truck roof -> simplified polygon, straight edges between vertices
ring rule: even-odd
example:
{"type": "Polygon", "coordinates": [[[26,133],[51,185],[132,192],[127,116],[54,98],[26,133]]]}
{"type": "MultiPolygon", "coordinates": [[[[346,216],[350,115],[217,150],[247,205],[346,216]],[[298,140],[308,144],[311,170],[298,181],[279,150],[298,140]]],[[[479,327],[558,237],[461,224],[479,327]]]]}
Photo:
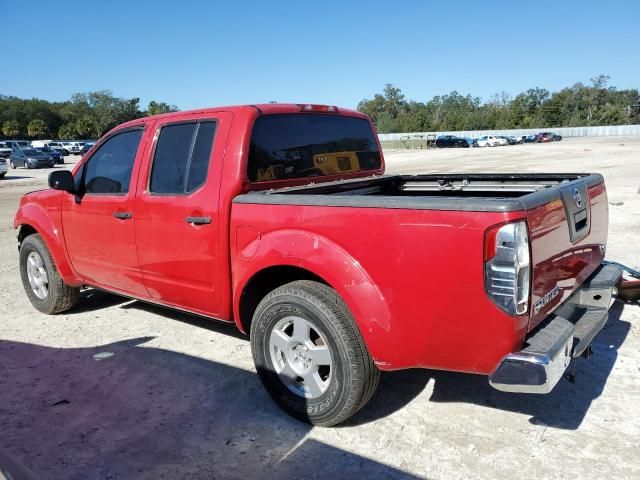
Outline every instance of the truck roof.
{"type": "Polygon", "coordinates": [[[203,114],[224,111],[235,113],[245,112],[249,110],[253,111],[257,110],[262,114],[291,113],[320,113],[335,114],[359,117],[367,119],[368,117],[364,114],[355,110],[345,108],[326,105],[303,103],[296,104],[292,103],[267,103],[265,104],[252,104],[212,107],[202,108],[162,114],[136,119],[122,124],[115,128],[127,127],[145,123],[151,120],[164,119],[168,119],[189,114],[203,114]],[[332,111],[327,111],[328,108],[336,109],[332,111]],[[312,107],[307,110],[306,107],[312,107]]]}

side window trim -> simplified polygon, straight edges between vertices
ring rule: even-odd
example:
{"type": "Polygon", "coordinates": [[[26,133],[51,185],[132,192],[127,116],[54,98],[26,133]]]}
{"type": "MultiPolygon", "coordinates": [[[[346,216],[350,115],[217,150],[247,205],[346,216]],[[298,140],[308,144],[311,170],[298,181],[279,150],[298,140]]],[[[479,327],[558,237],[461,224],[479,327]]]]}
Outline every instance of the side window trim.
{"type": "Polygon", "coordinates": [[[215,151],[215,140],[218,134],[219,118],[213,117],[200,117],[202,118],[179,120],[156,125],[156,131],[153,138],[153,144],[150,153],[150,163],[147,175],[146,184],[146,194],[150,196],[166,197],[169,196],[179,196],[184,197],[189,196],[199,191],[206,185],[210,170],[212,157],[215,151]],[[187,160],[188,164],[185,173],[184,187],[182,192],[174,192],[164,193],[151,191],[151,184],[152,174],[156,158],[156,153],[160,136],[163,128],[178,125],[183,125],[186,124],[197,124],[196,129],[192,138],[188,158],[187,160]],[[198,135],[201,123],[210,122],[215,125],[215,129],[211,144],[206,175],[200,185],[192,191],[187,191],[193,151],[198,135]]]}
{"type": "MultiPolygon", "coordinates": [[[[192,136],[188,154],[187,159],[187,163],[185,167],[185,172],[183,184],[183,193],[187,194],[192,192],[188,192],[187,188],[190,175],[191,164],[193,155],[194,148],[197,140],[200,128],[201,122],[196,122],[195,129],[192,136]]],[[[208,155],[211,156],[213,149],[213,140],[211,150],[208,155]]],[[[210,157],[209,162],[210,164],[210,157]]],[[[208,167],[207,170],[208,173],[208,167]]]]}
{"type": "MultiPolygon", "coordinates": [[[[137,125],[117,130],[97,142],[91,155],[86,160],[82,161],[77,171],[81,176],[80,180],[77,184],[81,189],[82,195],[99,196],[127,196],[130,192],[130,188],[125,192],[110,193],[108,192],[103,193],[87,192],[85,185],[85,179],[87,170],[86,166],[95,156],[100,150],[103,145],[113,138],[119,135],[133,131],[142,130],[141,138],[134,156],[134,166],[142,145],[143,145],[144,131],[146,128],[146,123],[137,125]]],[[[130,180],[133,175],[133,168],[132,170],[130,180]]],[[[131,182],[129,186],[131,188],[131,182]]]]}

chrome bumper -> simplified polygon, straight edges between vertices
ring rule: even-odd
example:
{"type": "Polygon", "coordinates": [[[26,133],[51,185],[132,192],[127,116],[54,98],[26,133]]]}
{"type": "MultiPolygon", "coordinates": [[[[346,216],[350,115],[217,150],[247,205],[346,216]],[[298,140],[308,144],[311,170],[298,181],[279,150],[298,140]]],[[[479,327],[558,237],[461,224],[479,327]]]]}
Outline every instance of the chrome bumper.
{"type": "Polygon", "coordinates": [[[489,382],[492,387],[505,392],[534,393],[544,394],[550,392],[558,382],[573,359],[580,356],[587,350],[594,338],[606,323],[612,296],[612,291],[622,275],[622,268],[614,264],[603,264],[562,305],[557,308],[535,333],[526,339],[526,348],[518,352],[507,354],[490,375],[489,382]]]}

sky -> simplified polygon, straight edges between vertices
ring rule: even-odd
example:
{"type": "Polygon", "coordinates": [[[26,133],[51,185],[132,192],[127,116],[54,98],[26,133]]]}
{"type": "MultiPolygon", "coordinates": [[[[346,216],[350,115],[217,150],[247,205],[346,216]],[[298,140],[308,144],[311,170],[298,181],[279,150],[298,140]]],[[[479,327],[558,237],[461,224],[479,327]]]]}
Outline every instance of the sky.
{"type": "Polygon", "coordinates": [[[640,0],[536,2],[461,1],[439,2],[417,1],[282,1],[150,0],[76,1],[0,0],[1,37],[5,59],[0,77],[0,94],[60,101],[68,99],[74,93],[106,89],[123,98],[139,97],[143,108],[150,100],[163,101],[185,108],[268,102],[320,103],[354,108],[360,100],[381,92],[387,82],[399,87],[408,99],[424,101],[453,90],[487,99],[503,91],[513,96],[533,86],[556,90],[604,73],[611,76],[610,83],[619,88],[640,88],[640,40],[639,33],[640,0]]]}

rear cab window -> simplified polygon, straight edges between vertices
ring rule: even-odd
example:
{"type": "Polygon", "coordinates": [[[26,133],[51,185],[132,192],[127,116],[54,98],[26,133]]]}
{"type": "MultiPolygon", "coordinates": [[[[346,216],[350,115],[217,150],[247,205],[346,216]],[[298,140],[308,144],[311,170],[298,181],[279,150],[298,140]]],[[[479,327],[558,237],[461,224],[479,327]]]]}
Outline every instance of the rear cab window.
{"type": "Polygon", "coordinates": [[[320,177],[377,170],[381,168],[381,156],[374,132],[369,122],[364,118],[328,114],[308,113],[295,113],[293,114],[270,114],[261,116],[256,119],[252,132],[248,160],[248,177],[251,182],[257,182],[314,177],[320,177]]]}

